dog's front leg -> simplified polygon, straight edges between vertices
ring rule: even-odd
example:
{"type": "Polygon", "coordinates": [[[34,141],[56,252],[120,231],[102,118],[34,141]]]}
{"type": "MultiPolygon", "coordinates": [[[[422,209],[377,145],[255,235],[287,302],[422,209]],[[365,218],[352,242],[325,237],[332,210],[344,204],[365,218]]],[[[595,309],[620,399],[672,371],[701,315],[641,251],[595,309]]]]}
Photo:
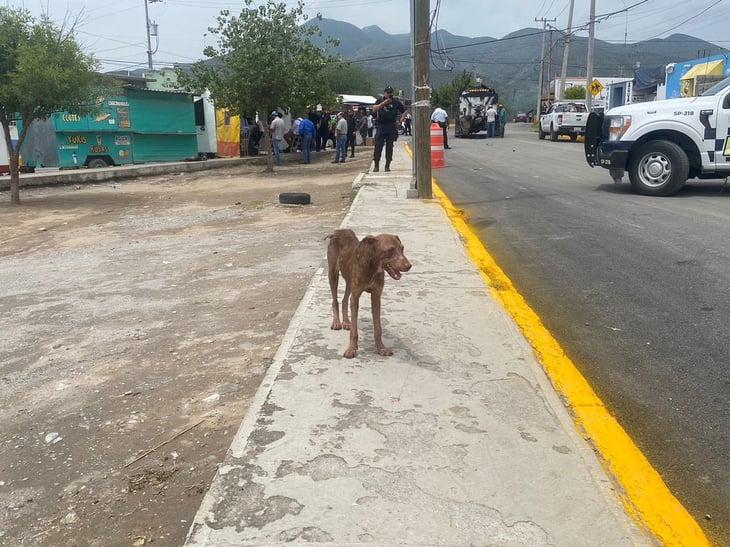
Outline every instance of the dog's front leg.
{"type": "Polygon", "coordinates": [[[349,344],[344,354],[344,357],[349,358],[355,357],[358,347],[358,332],[357,323],[359,307],[359,299],[361,295],[361,291],[353,291],[350,295],[351,314],[350,329],[350,335],[349,344]]]}
{"type": "Polygon", "coordinates": [[[373,319],[375,345],[380,356],[389,356],[393,355],[392,350],[385,346],[382,340],[381,309],[381,303],[382,287],[374,287],[371,293],[371,303],[373,319]]]}

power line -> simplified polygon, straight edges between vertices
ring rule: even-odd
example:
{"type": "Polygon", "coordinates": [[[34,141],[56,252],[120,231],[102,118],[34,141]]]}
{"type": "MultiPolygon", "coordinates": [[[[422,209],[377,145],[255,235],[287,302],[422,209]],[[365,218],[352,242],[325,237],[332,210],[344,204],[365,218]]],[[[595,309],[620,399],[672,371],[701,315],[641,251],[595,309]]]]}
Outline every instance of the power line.
{"type": "Polygon", "coordinates": [[[670,32],[692,20],[700,16],[722,2],[722,0],[718,0],[703,10],[688,18],[683,21],[677,25],[654,36],[648,39],[655,38],[663,34],[670,32]]]}

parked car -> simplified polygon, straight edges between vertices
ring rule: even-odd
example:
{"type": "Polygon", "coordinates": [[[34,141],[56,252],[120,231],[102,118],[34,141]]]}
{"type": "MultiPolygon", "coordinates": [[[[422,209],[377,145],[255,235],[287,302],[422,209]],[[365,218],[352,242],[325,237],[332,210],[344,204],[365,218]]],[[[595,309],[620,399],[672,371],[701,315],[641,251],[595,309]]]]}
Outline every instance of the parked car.
{"type": "Polygon", "coordinates": [[[527,123],[528,121],[528,117],[527,113],[522,112],[518,112],[513,118],[513,123],[520,122],[527,123]]]}
{"type": "Polygon", "coordinates": [[[542,141],[548,134],[551,141],[557,141],[559,135],[568,135],[573,142],[581,135],[585,134],[585,128],[588,116],[588,112],[585,103],[578,101],[555,102],[549,109],[546,114],[541,115],[538,130],[538,136],[542,141]]]}

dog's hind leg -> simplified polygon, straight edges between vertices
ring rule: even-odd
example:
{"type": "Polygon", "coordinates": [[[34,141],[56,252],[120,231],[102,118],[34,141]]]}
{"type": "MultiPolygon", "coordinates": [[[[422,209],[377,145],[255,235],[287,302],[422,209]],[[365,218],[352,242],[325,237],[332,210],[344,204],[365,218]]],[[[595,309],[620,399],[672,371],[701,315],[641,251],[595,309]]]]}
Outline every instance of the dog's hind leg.
{"type": "Polygon", "coordinates": [[[345,292],[342,301],[342,326],[345,330],[349,330],[351,328],[351,324],[348,313],[350,296],[351,296],[351,291],[349,282],[346,281],[345,286],[345,292]]]}
{"type": "Polygon", "coordinates": [[[340,320],[338,296],[338,285],[340,273],[338,266],[339,250],[334,242],[331,240],[327,250],[328,266],[328,275],[332,298],[332,306],[333,318],[331,326],[331,330],[342,330],[342,324],[340,320]]]}

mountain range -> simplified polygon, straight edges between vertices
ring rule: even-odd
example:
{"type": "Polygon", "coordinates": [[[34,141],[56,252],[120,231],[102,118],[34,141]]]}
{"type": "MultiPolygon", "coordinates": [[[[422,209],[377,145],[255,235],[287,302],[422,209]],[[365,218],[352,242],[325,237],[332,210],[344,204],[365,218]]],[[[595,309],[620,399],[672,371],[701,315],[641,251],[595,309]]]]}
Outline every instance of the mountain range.
{"type": "MultiPolygon", "coordinates": [[[[431,86],[437,87],[451,81],[461,71],[466,70],[497,90],[504,101],[516,109],[529,109],[536,100],[543,40],[543,33],[540,29],[526,28],[508,34],[499,39],[492,37],[464,37],[440,29],[431,35],[431,86]]],[[[324,47],[326,37],[339,39],[339,45],[330,51],[341,55],[343,59],[369,68],[376,90],[391,85],[409,95],[411,76],[411,34],[388,34],[377,26],[358,27],[349,23],[330,19],[308,21],[318,27],[322,35],[318,44],[324,47]]],[[[613,43],[596,39],[594,45],[593,77],[630,77],[637,67],[652,68],[729,51],[706,41],[683,34],[674,34],[666,38],[630,43],[613,43]]],[[[549,31],[545,36],[545,49],[544,78],[550,80],[561,74],[565,36],[557,31],[549,31]]],[[[573,36],[570,43],[567,77],[586,77],[588,37],[573,36]]]]}

